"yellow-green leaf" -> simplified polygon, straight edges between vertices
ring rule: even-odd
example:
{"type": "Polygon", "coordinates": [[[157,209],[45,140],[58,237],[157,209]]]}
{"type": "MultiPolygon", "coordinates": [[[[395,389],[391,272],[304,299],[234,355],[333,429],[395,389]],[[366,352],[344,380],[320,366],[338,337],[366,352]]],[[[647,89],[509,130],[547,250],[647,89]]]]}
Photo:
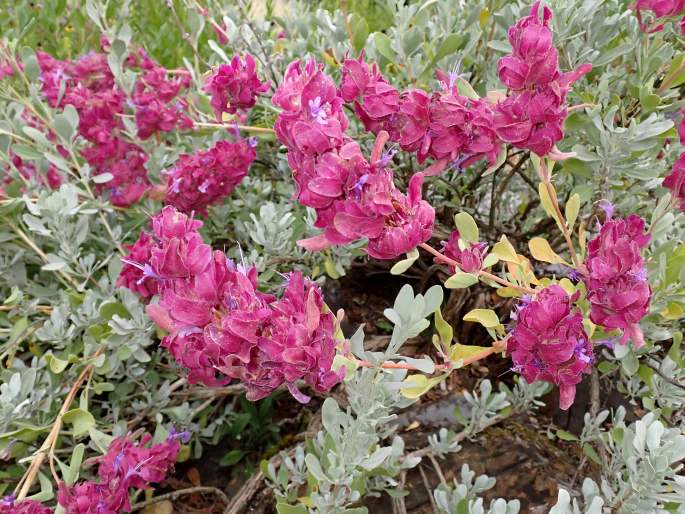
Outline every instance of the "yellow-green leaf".
{"type": "Polygon", "coordinates": [[[553,251],[550,245],[546,239],[539,237],[535,237],[530,240],[528,244],[531,254],[538,261],[556,264],[564,263],[563,259],[553,251]]]}
{"type": "Polygon", "coordinates": [[[495,244],[492,249],[490,253],[496,256],[501,260],[509,262],[518,262],[518,258],[515,249],[504,235],[502,235],[500,241],[495,244]]]}
{"type": "Polygon", "coordinates": [[[345,379],[350,378],[354,373],[358,367],[358,364],[354,361],[343,356],[344,355],[336,354],[331,366],[331,369],[336,372],[342,367],[346,368],[345,369],[345,379]]]}
{"type": "Polygon", "coordinates": [[[506,298],[516,297],[521,295],[521,294],[518,290],[511,287],[503,287],[496,289],[496,294],[501,297],[506,298]]]}
{"type": "Polygon", "coordinates": [[[586,226],[584,222],[581,222],[578,229],[579,241],[579,245],[581,253],[581,257],[583,257],[585,253],[586,249],[586,232],[585,230],[586,226]]]}
{"type": "Polygon", "coordinates": [[[418,249],[414,247],[414,249],[406,254],[407,258],[397,262],[390,270],[391,274],[395,275],[399,275],[403,273],[409,269],[414,262],[418,259],[419,255],[418,249]]]}
{"type": "Polygon", "coordinates": [[[468,321],[480,323],[482,325],[487,328],[493,328],[499,326],[500,322],[497,315],[494,310],[486,309],[473,309],[463,317],[464,321],[468,321]]]}
{"type": "Polygon", "coordinates": [[[77,437],[86,433],[93,427],[95,426],[95,419],[91,413],[81,408],[76,408],[64,413],[62,419],[64,422],[72,425],[74,436],[77,437]]]}
{"type": "Polygon", "coordinates": [[[492,253],[489,253],[485,258],[483,261],[482,269],[483,268],[485,269],[495,265],[500,260],[498,256],[492,253]]]}
{"type": "Polygon", "coordinates": [[[324,266],[325,270],[329,277],[335,280],[342,276],[338,271],[334,262],[330,257],[326,256],[324,262],[324,266]]]}
{"type": "Polygon", "coordinates": [[[436,309],[434,316],[434,321],[436,330],[438,333],[441,341],[444,345],[449,346],[453,339],[453,329],[450,324],[446,322],[442,316],[440,309],[436,309]]]}
{"type": "Polygon", "coordinates": [[[476,100],[480,98],[469,82],[462,78],[463,77],[458,77],[456,84],[458,91],[461,95],[469,98],[476,99],[476,100]]]}
{"type": "Polygon", "coordinates": [[[563,279],[559,280],[559,285],[565,290],[567,294],[572,295],[577,291],[577,289],[575,285],[567,278],[561,278],[563,279]]]}
{"type": "Polygon", "coordinates": [[[473,274],[467,273],[457,270],[456,273],[447,279],[444,284],[445,288],[454,289],[466,288],[478,282],[478,277],[473,274]]]}
{"type": "Polygon", "coordinates": [[[555,216],[554,207],[550,196],[547,187],[544,182],[540,182],[538,187],[539,195],[541,200],[541,204],[548,215],[556,219],[555,216]]]}
{"type": "Polygon", "coordinates": [[[549,185],[549,187],[543,182],[539,182],[539,194],[542,206],[547,214],[555,220],[561,228],[560,220],[558,218],[554,207],[553,198],[550,194],[550,189],[552,194],[556,199],[556,193],[553,185],[549,185]]]}
{"type": "Polygon", "coordinates": [[[412,399],[416,399],[425,393],[445,378],[441,376],[428,379],[425,375],[417,374],[408,377],[403,381],[400,390],[401,394],[407,398],[412,399]]]}
{"type": "Polygon", "coordinates": [[[684,311],[682,306],[680,304],[670,301],[672,302],[668,302],[667,307],[660,312],[663,317],[667,319],[674,320],[678,319],[683,316],[684,311]]]}
{"type": "Polygon", "coordinates": [[[44,356],[48,362],[50,369],[53,373],[58,374],[62,373],[66,368],[70,362],[67,360],[63,360],[57,357],[53,353],[49,353],[44,356]]]}
{"type": "Polygon", "coordinates": [[[483,351],[487,349],[486,347],[467,345],[456,343],[451,349],[449,356],[450,361],[456,364],[458,361],[463,360],[478,354],[483,351]]]}
{"type": "Polygon", "coordinates": [[[475,221],[467,212],[460,212],[454,216],[455,226],[456,226],[461,238],[465,241],[475,243],[479,241],[479,231],[475,221]]]}
{"type": "Polygon", "coordinates": [[[565,209],[565,215],[568,227],[572,230],[578,215],[580,209],[581,201],[579,194],[575,192],[569,199],[566,204],[565,209]]]}

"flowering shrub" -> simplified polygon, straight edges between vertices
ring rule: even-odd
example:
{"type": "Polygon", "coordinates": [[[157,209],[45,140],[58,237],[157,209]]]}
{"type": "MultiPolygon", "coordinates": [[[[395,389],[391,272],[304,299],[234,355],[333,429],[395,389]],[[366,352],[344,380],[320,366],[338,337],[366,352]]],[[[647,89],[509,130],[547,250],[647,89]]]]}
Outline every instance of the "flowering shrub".
{"type": "Polygon", "coordinates": [[[388,2],[387,11],[374,17],[356,2],[310,6],[292,1],[282,13],[268,1],[265,14],[249,13],[242,1],[230,6],[169,3],[164,21],[143,0],[131,4],[142,18],[130,23],[129,3],[89,1],[75,35],[42,44],[28,26],[61,33],[54,19],[40,12],[0,23],[4,34],[0,44],[0,238],[0,334],[0,458],[10,466],[0,471],[0,513],[110,513],[136,511],[169,498],[203,502],[210,494],[228,513],[265,478],[274,492],[278,513],[368,513],[368,497],[387,491],[397,512],[406,512],[407,481],[419,472],[435,512],[516,514],[522,506],[552,513],[676,512],[685,501],[680,475],[685,368],[681,352],[685,270],[685,128],[681,96],[685,67],[678,30],[664,30],[684,14],[679,2],[568,1],[521,3],[388,2]],[[446,480],[438,460],[460,451],[460,443],[514,416],[530,416],[576,470],[543,507],[525,499],[494,499],[486,510],[481,497],[495,482],[462,466],[460,478],[446,480]],[[175,488],[186,478],[173,472],[176,461],[193,463],[210,449],[222,448],[221,466],[266,459],[235,502],[188,471],[191,485],[168,496],[153,493],[154,485],[175,488]],[[427,446],[407,448],[400,428],[421,428],[419,410],[446,399],[459,405],[449,428],[427,436],[427,446]],[[434,492],[419,464],[425,458],[441,484],[434,492]],[[580,472],[593,476],[577,487],[580,472]],[[411,422],[392,421],[398,411],[411,422]]]}

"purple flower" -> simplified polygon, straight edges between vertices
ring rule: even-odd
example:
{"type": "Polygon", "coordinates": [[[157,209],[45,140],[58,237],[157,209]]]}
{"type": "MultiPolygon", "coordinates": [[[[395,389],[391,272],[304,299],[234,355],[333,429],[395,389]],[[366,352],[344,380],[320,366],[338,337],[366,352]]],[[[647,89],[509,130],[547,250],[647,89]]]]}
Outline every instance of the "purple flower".
{"type": "Polygon", "coordinates": [[[153,240],[147,232],[141,231],[138,239],[133,245],[124,245],[129,252],[126,259],[122,259],[124,264],[116,283],[117,287],[125,287],[138,294],[143,298],[148,298],[154,296],[158,292],[157,278],[148,263],[151,256],[151,249],[153,245],[153,240]]]}
{"type": "Polygon", "coordinates": [[[282,384],[286,384],[291,393],[299,401],[305,403],[310,399],[296,388],[295,382],[301,379],[316,390],[322,392],[327,391],[341,380],[342,374],[331,371],[336,345],[334,316],[324,305],[321,292],[317,286],[298,272],[294,272],[289,275],[283,296],[269,304],[269,315],[256,325],[240,325],[248,331],[242,332],[247,338],[243,344],[254,341],[249,353],[227,357],[224,365],[217,368],[228,376],[239,378],[247,385],[247,399],[255,400],[265,397],[282,384]]]}
{"type": "Polygon", "coordinates": [[[558,285],[551,285],[541,290],[518,310],[515,327],[507,341],[507,351],[511,356],[515,366],[529,383],[538,380],[556,384],[560,390],[560,408],[566,410],[571,406],[575,397],[576,386],[582,379],[582,375],[589,373],[593,359],[593,348],[583,327],[583,316],[573,304],[578,299],[578,292],[571,297],[558,285]]]}
{"type": "Polygon", "coordinates": [[[261,81],[256,73],[256,65],[253,57],[248,52],[243,60],[237,55],[233,57],[230,64],[221,64],[212,74],[205,83],[204,90],[211,95],[211,105],[220,120],[223,112],[233,114],[240,110],[250,109],[255,105],[257,96],[269,90],[269,83],[261,81]]]}
{"type": "Polygon", "coordinates": [[[160,66],[155,66],[142,74],[135,84],[132,96],[132,101],[136,109],[135,117],[138,130],[138,136],[144,140],[159,132],[169,132],[177,128],[188,129],[193,128],[193,123],[187,114],[187,101],[177,96],[190,85],[189,77],[184,75],[173,79],[167,79],[167,70],[160,66]]]}
{"type": "Polygon", "coordinates": [[[615,209],[614,205],[607,199],[603,199],[598,202],[598,206],[604,211],[607,220],[610,220],[613,216],[615,209]]]}
{"type": "Polygon", "coordinates": [[[647,281],[643,258],[641,252],[652,236],[644,232],[644,220],[636,215],[631,215],[625,219],[616,218],[608,221],[601,227],[599,235],[588,243],[588,253],[585,264],[588,272],[584,280],[588,291],[587,297],[591,304],[590,319],[595,323],[609,329],[620,329],[623,333],[620,343],[625,344],[631,338],[638,348],[644,344],[643,335],[638,322],[647,314],[651,297],[651,289],[647,281]]]}
{"type": "Polygon", "coordinates": [[[141,148],[136,145],[117,138],[112,138],[107,141],[82,150],[83,157],[95,170],[94,174],[111,173],[114,177],[109,181],[95,186],[98,192],[111,191],[111,200],[114,205],[121,206],[128,206],[140,200],[150,187],[145,166],[148,157],[141,148]]]}

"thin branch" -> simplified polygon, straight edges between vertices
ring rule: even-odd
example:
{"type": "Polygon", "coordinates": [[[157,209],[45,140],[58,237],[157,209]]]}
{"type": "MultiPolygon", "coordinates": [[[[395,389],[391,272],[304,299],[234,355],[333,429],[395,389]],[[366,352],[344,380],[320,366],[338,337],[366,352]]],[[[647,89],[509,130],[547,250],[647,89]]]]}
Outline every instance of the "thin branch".
{"type": "Polygon", "coordinates": [[[147,506],[167,500],[175,500],[185,495],[198,494],[204,494],[209,493],[218,496],[225,504],[229,504],[229,499],[223,491],[215,487],[205,486],[198,486],[174,491],[154,497],[150,499],[136,503],[131,506],[131,511],[137,511],[147,506]]]}
{"type": "Polygon", "coordinates": [[[425,488],[431,504],[432,509],[435,514],[439,514],[438,508],[432,493],[432,489],[431,489],[425,473],[420,463],[418,468],[425,488]]]}
{"type": "MultiPolygon", "coordinates": [[[[30,489],[36,479],[41,466],[49,452],[52,458],[51,448],[53,448],[62,426],[62,419],[64,415],[69,409],[80,387],[94,370],[94,364],[91,363],[83,370],[71,388],[56,418],[48,435],[37,452],[27,471],[17,485],[15,493],[18,488],[17,500],[23,500],[27,496],[30,489]]],[[[95,358],[104,352],[105,348],[104,346],[96,351],[92,357],[95,358]]]]}

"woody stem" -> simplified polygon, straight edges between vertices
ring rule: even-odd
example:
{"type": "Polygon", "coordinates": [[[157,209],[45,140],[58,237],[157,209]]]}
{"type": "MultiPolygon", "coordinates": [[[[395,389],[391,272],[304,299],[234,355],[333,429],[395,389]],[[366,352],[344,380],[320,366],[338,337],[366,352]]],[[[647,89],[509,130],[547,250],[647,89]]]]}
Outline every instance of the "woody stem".
{"type": "MultiPolygon", "coordinates": [[[[71,388],[58,414],[48,435],[38,451],[29,468],[17,487],[22,486],[17,495],[17,500],[20,501],[26,497],[38,474],[40,468],[49,452],[51,452],[59,435],[61,428],[64,414],[68,411],[80,387],[94,370],[94,364],[91,363],[83,370],[71,388]]],[[[103,345],[98,351],[93,354],[93,359],[104,352],[105,348],[103,345]]]]}
{"type": "Polygon", "coordinates": [[[261,133],[276,133],[273,129],[266,127],[260,127],[244,125],[240,125],[219,123],[197,122],[193,122],[195,127],[206,128],[222,128],[231,129],[236,128],[240,130],[248,132],[261,133]]]}

